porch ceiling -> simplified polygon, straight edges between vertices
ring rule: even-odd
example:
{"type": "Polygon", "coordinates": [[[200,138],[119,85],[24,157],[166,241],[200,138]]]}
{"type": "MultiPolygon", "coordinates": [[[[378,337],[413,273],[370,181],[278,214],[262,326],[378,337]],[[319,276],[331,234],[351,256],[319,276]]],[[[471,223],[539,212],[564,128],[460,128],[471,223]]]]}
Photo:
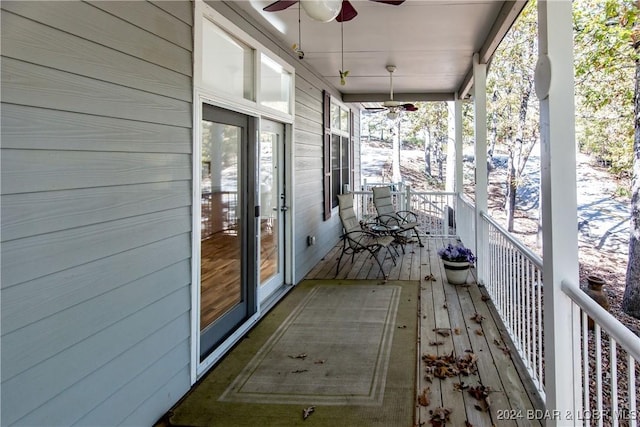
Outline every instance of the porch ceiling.
{"type": "MultiPolygon", "coordinates": [[[[364,0],[350,0],[359,14],[356,18],[344,24],[344,68],[350,71],[346,85],[340,86],[339,71],[341,67],[341,24],[335,21],[324,23],[314,21],[301,11],[301,45],[305,55],[303,60],[341,92],[345,102],[381,102],[389,99],[389,75],[385,67],[389,64],[398,66],[394,76],[394,99],[399,101],[448,100],[457,92],[461,98],[467,96],[473,84],[471,73],[474,53],[479,53],[481,62],[488,62],[498,45],[525,5],[527,0],[508,1],[494,0],[408,0],[398,7],[364,0]]],[[[288,47],[298,42],[298,4],[279,12],[263,12],[262,8],[274,0],[236,1],[241,11],[250,15],[268,28],[288,47]]]]}

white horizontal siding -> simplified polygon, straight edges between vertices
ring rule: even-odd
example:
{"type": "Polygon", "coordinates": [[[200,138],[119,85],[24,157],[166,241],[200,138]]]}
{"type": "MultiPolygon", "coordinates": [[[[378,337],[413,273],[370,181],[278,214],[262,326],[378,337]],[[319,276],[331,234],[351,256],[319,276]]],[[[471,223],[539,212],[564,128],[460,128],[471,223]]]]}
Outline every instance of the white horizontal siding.
{"type": "MultiPolygon", "coordinates": [[[[52,2],[43,1],[38,3],[37,8],[29,2],[17,1],[3,1],[2,8],[15,14],[57,29],[70,34],[88,42],[106,46],[129,55],[180,73],[188,76],[192,75],[192,49],[179,48],[179,43],[174,43],[156,35],[142,28],[140,24],[134,25],[119,18],[90,4],[78,1],[52,2]]],[[[157,7],[158,11],[143,18],[149,22],[167,14],[157,7]]],[[[133,1],[114,2],[125,14],[133,1]]],[[[184,9],[193,7],[193,5],[183,1],[179,6],[184,9]]]]}
{"type": "Polygon", "coordinates": [[[190,154],[192,152],[191,129],[125,119],[121,119],[20,105],[3,104],[2,115],[2,147],[6,149],[31,149],[85,151],[149,152],[190,154]]]}
{"type": "Polygon", "coordinates": [[[2,2],[2,93],[1,272],[2,396],[0,425],[151,425],[189,389],[191,269],[192,34],[193,10],[192,2],[17,2],[2,2]]]}
{"type": "MultiPolygon", "coordinates": [[[[104,399],[111,394],[115,393],[143,370],[151,366],[164,355],[166,351],[181,343],[188,351],[182,340],[175,341],[183,336],[183,331],[178,332],[179,337],[170,329],[173,319],[180,318],[178,326],[186,327],[184,310],[190,305],[190,297],[187,288],[183,288],[152,304],[144,307],[120,322],[91,336],[80,344],[70,348],[6,382],[6,387],[12,393],[3,393],[2,406],[4,426],[19,420],[21,425],[70,425],[89,411],[103,405],[104,399]],[[73,399],[67,399],[69,395],[83,398],[75,403],[82,405],[71,406],[73,399]],[[149,355],[149,349],[162,349],[158,355],[149,355]],[[98,375],[104,382],[94,381],[98,375]],[[35,381],[39,387],[32,387],[35,381]],[[113,346],[114,341],[120,345],[113,346]]],[[[116,413],[94,425],[117,425],[112,419],[120,414],[116,413]]],[[[129,396],[130,399],[139,399],[150,393],[148,385],[141,384],[146,390],[143,396],[129,396]]],[[[117,412],[125,408],[109,407],[113,411],[117,412]]],[[[172,366],[171,371],[177,371],[180,366],[172,366]]],[[[168,378],[165,372],[164,381],[168,378]]]]}
{"type": "Polygon", "coordinates": [[[10,287],[2,289],[2,301],[1,322],[3,335],[45,319],[51,316],[131,283],[165,267],[189,258],[191,241],[188,233],[176,236],[126,251],[69,269],[10,287]],[[41,292],[44,288],[48,292],[41,292]]]}

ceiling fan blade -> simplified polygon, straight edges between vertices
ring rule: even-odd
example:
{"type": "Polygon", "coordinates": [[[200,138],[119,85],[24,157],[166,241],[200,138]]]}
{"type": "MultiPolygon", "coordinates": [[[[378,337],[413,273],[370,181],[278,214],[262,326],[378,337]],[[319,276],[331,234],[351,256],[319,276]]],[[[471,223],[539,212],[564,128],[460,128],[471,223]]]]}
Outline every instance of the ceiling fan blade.
{"type": "Polygon", "coordinates": [[[387,4],[392,5],[400,5],[406,1],[404,0],[370,0],[370,1],[387,4]]]}
{"type": "Polygon", "coordinates": [[[263,9],[264,11],[273,12],[284,10],[297,3],[299,1],[297,0],[278,0],[271,4],[270,4],[264,8],[263,9]]]}
{"type": "Polygon", "coordinates": [[[404,111],[417,111],[418,109],[415,105],[410,103],[405,103],[407,104],[402,104],[401,107],[402,107],[404,111]]]}
{"type": "Polygon", "coordinates": [[[386,111],[387,109],[388,108],[380,107],[366,107],[366,110],[369,112],[375,113],[376,112],[386,111]]]}
{"type": "Polygon", "coordinates": [[[351,3],[347,0],[343,0],[340,12],[336,18],[336,22],[346,22],[351,20],[357,16],[357,12],[351,3]]]}

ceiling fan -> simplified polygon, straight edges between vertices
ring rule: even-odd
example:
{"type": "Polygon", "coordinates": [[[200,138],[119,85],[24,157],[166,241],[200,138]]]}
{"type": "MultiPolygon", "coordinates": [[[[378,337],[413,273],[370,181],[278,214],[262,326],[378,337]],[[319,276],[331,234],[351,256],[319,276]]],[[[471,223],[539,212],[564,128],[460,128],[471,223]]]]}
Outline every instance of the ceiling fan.
{"type": "Polygon", "coordinates": [[[386,68],[390,75],[390,99],[382,103],[382,107],[371,107],[365,108],[369,111],[374,112],[384,111],[388,111],[387,117],[392,120],[396,119],[399,113],[403,111],[417,111],[418,109],[414,104],[410,103],[403,103],[398,101],[394,101],[393,97],[394,93],[393,88],[393,74],[396,69],[396,65],[387,65],[386,68]]]}
{"type": "MultiPolygon", "coordinates": [[[[351,3],[347,0],[300,0],[302,7],[307,13],[311,17],[316,20],[323,22],[328,22],[334,19],[339,22],[344,22],[349,21],[357,16],[357,12],[351,3]]],[[[297,3],[299,0],[278,0],[263,8],[264,11],[273,12],[284,10],[297,3]]],[[[406,0],[368,0],[376,2],[393,5],[401,5],[406,0]]]]}

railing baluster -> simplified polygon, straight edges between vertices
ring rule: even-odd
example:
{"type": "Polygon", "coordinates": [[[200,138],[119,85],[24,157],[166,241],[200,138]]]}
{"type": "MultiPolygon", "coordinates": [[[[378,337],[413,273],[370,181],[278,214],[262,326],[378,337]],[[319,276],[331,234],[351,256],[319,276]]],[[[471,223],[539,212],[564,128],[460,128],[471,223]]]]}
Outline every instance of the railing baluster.
{"type": "Polygon", "coordinates": [[[596,405],[598,426],[603,426],[603,421],[602,417],[603,411],[602,380],[602,354],[601,331],[600,325],[596,323],[594,328],[596,353],[595,361],[596,371],[596,405]]]}
{"type": "Polygon", "coordinates": [[[609,338],[610,352],[610,356],[609,360],[610,368],[610,373],[611,377],[610,381],[611,393],[610,391],[611,401],[611,411],[612,423],[613,427],[618,427],[619,423],[618,421],[619,417],[618,398],[617,373],[617,344],[615,340],[611,337],[609,338]]]}
{"type": "Polygon", "coordinates": [[[542,272],[538,271],[536,280],[537,300],[537,329],[538,335],[537,339],[538,367],[538,379],[543,386],[543,350],[542,343],[543,345],[542,332],[543,323],[542,314],[542,288],[541,273],[542,272]]]}
{"type": "Polygon", "coordinates": [[[582,358],[583,380],[583,407],[585,415],[590,413],[590,399],[589,362],[589,342],[588,319],[587,313],[581,310],[582,318],[582,358]]]}
{"type": "Polygon", "coordinates": [[[518,283],[519,299],[518,303],[520,315],[519,318],[520,342],[521,350],[523,353],[526,349],[525,348],[526,343],[524,320],[525,312],[527,308],[524,304],[524,281],[523,268],[524,260],[522,254],[518,253],[518,283]]]}
{"type": "Polygon", "coordinates": [[[638,390],[636,388],[636,378],[635,367],[636,361],[630,353],[627,358],[627,364],[628,382],[627,389],[629,405],[628,411],[630,424],[630,427],[637,427],[637,423],[638,415],[636,402],[638,390]]]}
{"type": "Polygon", "coordinates": [[[527,332],[526,337],[527,343],[526,341],[527,359],[526,361],[527,365],[528,370],[533,366],[532,359],[532,336],[531,332],[532,326],[532,319],[531,312],[532,308],[531,304],[532,298],[532,282],[531,278],[532,266],[530,261],[527,262],[526,277],[527,288],[526,291],[526,301],[525,303],[527,308],[526,324],[527,332]]]}

